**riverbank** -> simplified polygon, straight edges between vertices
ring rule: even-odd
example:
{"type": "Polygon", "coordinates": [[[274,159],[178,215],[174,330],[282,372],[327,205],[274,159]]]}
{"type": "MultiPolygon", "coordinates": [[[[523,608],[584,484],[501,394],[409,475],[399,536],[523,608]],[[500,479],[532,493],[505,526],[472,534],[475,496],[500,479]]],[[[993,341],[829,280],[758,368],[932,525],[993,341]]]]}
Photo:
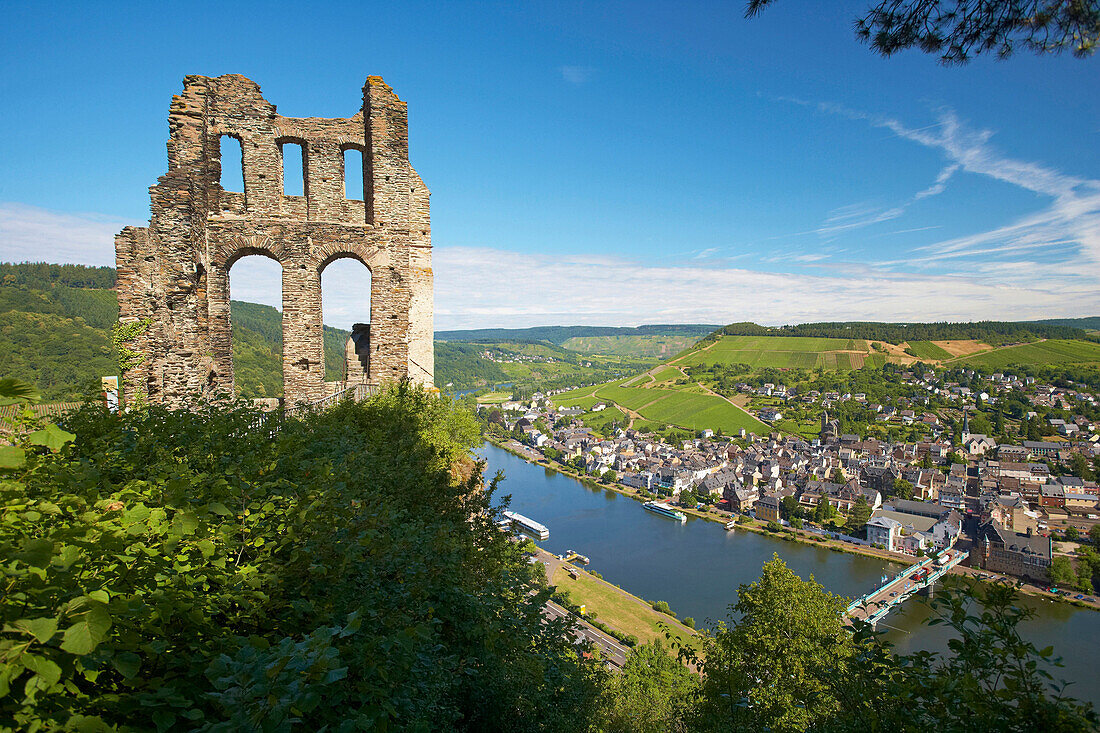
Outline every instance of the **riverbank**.
{"type": "Polygon", "coordinates": [[[586,606],[586,617],[595,619],[622,635],[632,637],[641,645],[659,639],[666,642],[671,641],[680,645],[694,647],[695,631],[683,625],[676,617],[656,611],[650,603],[609,582],[575,565],[563,562],[550,553],[538,548],[538,557],[550,571],[548,583],[568,595],[570,601],[577,606],[586,606]],[[671,638],[666,637],[666,629],[671,638]]]}
{"type": "MultiPolygon", "coordinates": [[[[716,509],[705,512],[688,508],[678,507],[680,511],[697,518],[724,524],[735,518],[748,521],[743,523],[739,521],[734,531],[746,530],[758,534],[772,536],[779,540],[829,549],[830,551],[862,556],[904,565],[912,565],[923,559],[904,554],[827,538],[820,542],[821,535],[787,528],[780,532],[771,532],[766,527],[766,523],[740,515],[736,515],[716,509]]],[[[642,503],[646,500],[635,491],[617,484],[599,482],[560,463],[549,461],[528,447],[512,439],[502,440],[485,435],[487,442],[529,463],[551,470],[575,480],[592,489],[608,490],[642,503]]],[[[1013,583],[1021,594],[1054,601],[1084,609],[1100,611],[1100,596],[1091,596],[1094,602],[1088,603],[1074,598],[1048,592],[1045,588],[1030,584],[1019,584],[1017,579],[976,568],[958,566],[950,570],[951,574],[964,576],[976,582],[995,583],[1013,583]]]]}

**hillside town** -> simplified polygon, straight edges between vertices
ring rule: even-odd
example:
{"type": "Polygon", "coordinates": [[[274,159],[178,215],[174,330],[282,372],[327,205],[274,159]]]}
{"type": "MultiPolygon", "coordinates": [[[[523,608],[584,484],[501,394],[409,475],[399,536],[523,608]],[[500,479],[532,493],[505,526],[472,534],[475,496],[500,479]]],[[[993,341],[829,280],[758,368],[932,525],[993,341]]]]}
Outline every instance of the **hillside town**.
{"type": "MultiPolygon", "coordinates": [[[[1076,455],[1092,464],[1100,454],[1097,424],[1083,416],[1049,419],[1045,431],[1051,439],[999,443],[991,436],[971,432],[967,400],[997,401],[997,388],[1027,389],[1033,404],[1065,408],[1096,404],[1095,394],[998,373],[987,378],[988,389],[944,384],[928,371],[906,377],[911,383],[958,401],[962,410],[961,433],[951,434],[935,414],[881,407],[887,420],[920,422],[929,428],[926,441],[892,442],[841,432],[826,408],[836,402],[866,399],[858,394],[799,395],[779,386],[770,390],[793,400],[822,400],[819,435],[813,439],[781,434],[718,436],[710,429],[673,445],[651,434],[620,426],[610,437],[586,427],[580,419],[586,410],[553,406],[553,395],[535,394],[532,400],[479,408],[502,423],[498,426],[529,447],[533,454],[647,497],[664,497],[685,506],[751,517],[761,521],[831,530],[834,537],[918,557],[965,542],[972,549],[972,565],[1039,583],[1049,583],[1056,540],[1087,534],[1100,520],[1098,483],[1067,471],[1076,455]]],[[[597,402],[587,412],[598,413],[608,406],[597,402]]]]}

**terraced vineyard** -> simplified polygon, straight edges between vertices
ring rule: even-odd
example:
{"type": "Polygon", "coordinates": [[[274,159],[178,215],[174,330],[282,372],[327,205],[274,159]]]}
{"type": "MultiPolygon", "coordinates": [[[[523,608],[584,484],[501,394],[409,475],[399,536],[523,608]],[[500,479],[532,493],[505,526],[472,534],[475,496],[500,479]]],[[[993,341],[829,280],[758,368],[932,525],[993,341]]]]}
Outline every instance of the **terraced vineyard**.
{"type": "Polygon", "coordinates": [[[915,341],[908,344],[911,351],[919,358],[926,360],[944,360],[952,358],[952,354],[936,344],[930,341],[915,341]]]}
{"type": "Polygon", "coordinates": [[[681,366],[743,363],[753,368],[813,368],[820,367],[832,370],[848,370],[861,368],[865,366],[880,366],[887,360],[885,355],[871,350],[867,341],[859,339],[849,339],[773,336],[723,336],[711,346],[700,348],[674,361],[681,366]]]}
{"type": "Polygon", "coordinates": [[[694,430],[708,428],[734,434],[742,429],[759,434],[766,434],[771,428],[719,396],[707,393],[695,384],[683,389],[648,386],[625,386],[628,382],[634,385],[653,384],[646,379],[633,378],[628,380],[574,390],[553,398],[554,404],[564,407],[580,407],[587,410],[600,401],[614,403],[640,415],[648,422],[694,430]]]}
{"type": "Polygon", "coordinates": [[[1013,365],[1100,364],[1100,344],[1089,341],[1077,340],[1049,340],[999,348],[950,361],[950,365],[963,364],[990,369],[1003,369],[1013,365]]]}
{"type": "Polygon", "coordinates": [[[614,355],[637,358],[650,358],[668,359],[689,348],[700,338],[695,335],[610,335],[608,336],[580,336],[570,338],[561,343],[564,348],[587,354],[614,355]]]}

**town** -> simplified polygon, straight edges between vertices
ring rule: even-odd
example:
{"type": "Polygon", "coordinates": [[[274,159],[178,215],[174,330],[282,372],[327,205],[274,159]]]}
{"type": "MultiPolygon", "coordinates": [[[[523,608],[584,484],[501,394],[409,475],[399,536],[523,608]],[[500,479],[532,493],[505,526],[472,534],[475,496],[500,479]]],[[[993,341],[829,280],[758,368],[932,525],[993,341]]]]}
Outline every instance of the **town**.
{"type": "MultiPolygon", "coordinates": [[[[603,435],[584,424],[584,408],[555,406],[559,394],[549,393],[477,408],[491,435],[510,437],[524,445],[525,457],[549,461],[647,499],[662,497],[685,508],[817,532],[836,540],[920,558],[958,545],[970,550],[971,566],[1044,586],[1056,583],[1091,592],[1091,563],[1096,554],[1073,540],[1100,535],[1100,495],[1090,467],[1100,460],[1098,425],[1083,415],[1047,419],[1040,429],[1036,411],[1024,416],[1045,439],[1002,443],[988,435],[970,431],[970,404],[994,405],[1007,394],[1024,395],[1035,407],[1095,410],[1098,396],[1082,385],[1060,387],[999,372],[986,376],[966,369],[969,387],[948,381],[929,368],[901,373],[906,386],[931,396],[923,402],[961,411],[960,429],[952,433],[934,410],[902,409],[869,403],[865,394],[809,391],[804,394],[780,384],[738,385],[738,389],[804,406],[809,403],[821,406],[817,438],[771,433],[724,436],[707,429],[677,442],[621,425],[603,435]],[[843,433],[828,411],[847,402],[861,403],[884,423],[923,426],[925,439],[907,442],[843,433]]],[[[775,418],[782,408],[762,408],[760,419],[775,418]]],[[[611,406],[600,401],[586,412],[596,415],[611,406]]]]}

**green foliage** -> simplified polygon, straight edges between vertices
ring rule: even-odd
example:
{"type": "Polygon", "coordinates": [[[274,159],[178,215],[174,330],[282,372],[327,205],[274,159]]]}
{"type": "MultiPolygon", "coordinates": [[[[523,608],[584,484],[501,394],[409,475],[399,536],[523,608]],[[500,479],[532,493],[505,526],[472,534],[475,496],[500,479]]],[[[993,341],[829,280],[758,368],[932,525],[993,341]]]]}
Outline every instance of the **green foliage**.
{"type": "Polygon", "coordinates": [[[466,452],[480,438],[470,415],[422,391],[401,387],[362,404],[346,403],[322,414],[286,421],[238,406],[175,413],[154,407],[115,415],[90,405],[66,417],[61,427],[77,436],[72,443],[57,431],[24,441],[25,466],[0,470],[0,557],[4,557],[0,609],[0,726],[14,729],[119,726],[135,729],[286,730],[294,722],[303,729],[508,729],[573,730],[575,719],[593,719],[601,683],[599,667],[576,654],[568,622],[543,620],[540,610],[546,596],[520,552],[493,524],[495,482],[479,491],[480,477],[466,452]]]}
{"type": "Polygon", "coordinates": [[[840,705],[830,688],[834,675],[844,675],[856,653],[852,637],[841,621],[847,601],[824,590],[812,579],[803,582],[777,555],[764,565],[761,577],[751,585],[740,585],[737,603],[730,609],[741,617],[733,624],[719,623],[714,632],[702,632],[702,654],[686,653],[703,669],[702,700],[696,711],[698,729],[802,731],[835,712],[840,705]]]}
{"type": "Polygon", "coordinates": [[[454,389],[467,389],[483,386],[490,386],[509,381],[508,376],[496,363],[487,360],[478,355],[482,348],[473,344],[437,342],[435,346],[436,367],[435,380],[438,385],[453,385],[454,389]]]}
{"type": "Polygon", "coordinates": [[[1070,698],[1052,674],[1060,664],[1050,647],[1040,650],[1021,635],[1020,625],[1035,617],[1035,611],[1017,606],[1017,591],[1008,585],[962,586],[946,586],[932,601],[934,614],[929,623],[950,629],[949,654],[920,652],[898,656],[865,625],[857,624],[858,656],[845,675],[833,678],[833,688],[842,707],[832,718],[815,728],[820,731],[881,730],[971,730],[978,720],[982,730],[1020,732],[1043,730],[1058,733],[1096,729],[1097,717],[1090,707],[1070,698]]]}
{"type": "Polygon", "coordinates": [[[977,340],[993,344],[1011,343],[1034,340],[1038,338],[1057,339],[1082,339],[1086,333],[1080,328],[1043,322],[1008,322],[982,321],[967,323],[891,323],[869,322],[825,322],[776,327],[764,327],[749,323],[731,324],[720,329],[713,335],[741,336],[776,336],[873,340],[896,344],[908,341],[977,340]]]}
{"type": "MultiPolygon", "coordinates": [[[[651,644],[635,647],[628,657],[623,669],[609,681],[598,728],[609,733],[661,733],[683,730],[699,686],[698,678],[671,655],[668,648],[658,639],[651,644]]],[[[583,723],[578,720],[577,730],[583,729],[583,723]]]]}
{"type": "Polygon", "coordinates": [[[865,497],[861,494],[857,499],[849,515],[847,525],[849,531],[854,532],[861,531],[866,524],[872,514],[872,510],[865,497]]]}
{"type": "MultiPolygon", "coordinates": [[[[1080,2],[1067,3],[1056,0],[988,0],[976,5],[963,0],[938,0],[934,2],[911,0],[881,0],[870,6],[855,23],[856,36],[879,54],[887,57],[904,50],[915,49],[939,55],[941,63],[947,65],[966,64],[975,56],[992,53],[1004,60],[1020,48],[1038,54],[1053,54],[1069,50],[1077,58],[1091,57],[1100,39],[1100,10],[1094,3],[1080,2]]],[[[775,0],[748,0],[746,15],[751,17],[775,0]]]]}
{"type": "Polygon", "coordinates": [[[1077,575],[1069,558],[1063,555],[1057,555],[1052,558],[1049,573],[1052,586],[1068,586],[1072,587],[1075,583],[1077,575]]]}
{"type": "Polygon", "coordinates": [[[666,601],[654,601],[651,605],[654,610],[662,613],[670,615],[674,615],[666,601]]]}
{"type": "Polygon", "coordinates": [[[47,289],[58,285],[82,289],[112,289],[116,283],[116,273],[114,268],[102,266],[97,267],[69,264],[52,264],[40,263],[0,263],[0,285],[17,287],[27,289],[47,289]]]}

